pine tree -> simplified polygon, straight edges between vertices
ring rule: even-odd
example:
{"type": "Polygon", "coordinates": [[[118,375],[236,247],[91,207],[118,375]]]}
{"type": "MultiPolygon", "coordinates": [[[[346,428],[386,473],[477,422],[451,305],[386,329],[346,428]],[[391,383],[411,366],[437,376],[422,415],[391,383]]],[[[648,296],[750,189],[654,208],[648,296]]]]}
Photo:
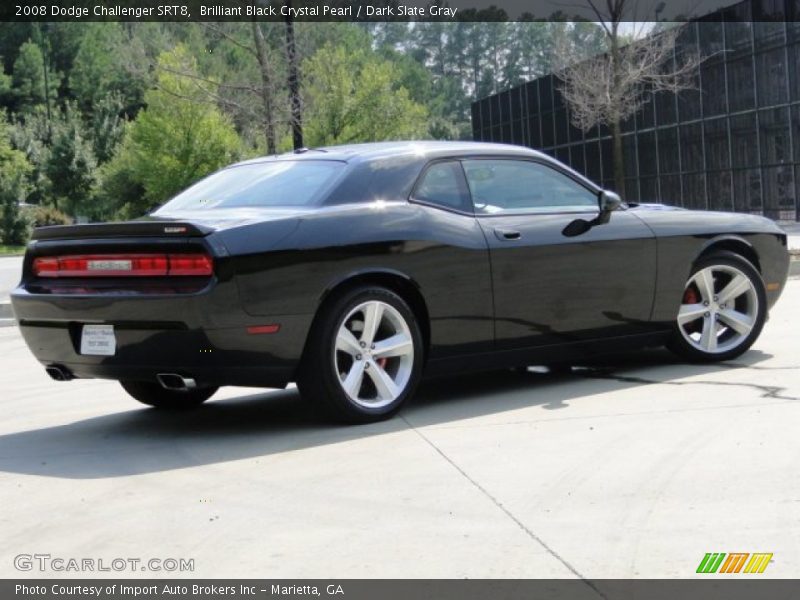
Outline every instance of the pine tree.
{"type": "Polygon", "coordinates": [[[77,110],[71,105],[67,105],[59,122],[54,128],[52,145],[45,171],[54,192],[54,206],[74,216],[78,214],[86,214],[89,208],[96,177],[95,171],[97,162],[93,152],[91,139],[86,133],[77,110]]]}
{"type": "Polygon", "coordinates": [[[9,139],[9,133],[5,115],[0,112],[0,239],[4,244],[17,245],[25,243],[28,233],[29,223],[20,212],[19,204],[25,201],[28,188],[26,179],[30,166],[23,153],[12,148],[9,139]]]}
{"type": "Polygon", "coordinates": [[[49,102],[51,107],[57,97],[60,76],[45,65],[44,54],[38,45],[29,40],[20,47],[19,54],[14,64],[12,75],[12,92],[14,99],[14,107],[17,112],[30,112],[38,106],[49,102]]]}

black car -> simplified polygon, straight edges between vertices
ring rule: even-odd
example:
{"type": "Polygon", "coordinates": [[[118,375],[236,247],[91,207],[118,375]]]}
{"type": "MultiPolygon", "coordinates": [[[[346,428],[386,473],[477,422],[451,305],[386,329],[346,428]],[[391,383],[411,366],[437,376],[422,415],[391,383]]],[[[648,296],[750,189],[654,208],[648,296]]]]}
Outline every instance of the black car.
{"type": "Polygon", "coordinates": [[[362,422],[388,417],[412,394],[422,376],[530,364],[559,364],[626,348],[665,345],[688,360],[719,361],[738,356],[752,345],[785,284],[789,261],[786,236],[772,221],[752,215],[690,211],[657,205],[626,204],[577,173],[538,151],[507,145],[447,142],[397,142],[311,149],[239,163],[212,174],[138,221],[39,228],[27,248],[21,284],[12,293],[13,308],[28,346],[54,379],[115,378],[137,400],[158,407],[187,407],[206,401],[220,385],[282,387],[295,380],[302,394],[343,419],[362,422]]]}

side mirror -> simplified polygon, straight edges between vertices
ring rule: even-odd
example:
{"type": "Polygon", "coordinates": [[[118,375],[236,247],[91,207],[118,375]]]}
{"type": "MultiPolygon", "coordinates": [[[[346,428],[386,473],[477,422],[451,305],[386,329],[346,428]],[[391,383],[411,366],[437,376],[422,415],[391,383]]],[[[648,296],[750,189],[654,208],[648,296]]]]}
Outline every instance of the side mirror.
{"type": "Polygon", "coordinates": [[[577,219],[569,223],[562,231],[562,235],[569,237],[575,237],[584,234],[596,226],[605,224],[609,222],[611,213],[621,207],[622,201],[619,195],[612,191],[604,190],[599,193],[599,214],[589,222],[583,219],[577,219]]]}
{"type": "Polygon", "coordinates": [[[607,223],[610,219],[611,212],[615,211],[622,205],[622,201],[620,197],[617,193],[607,190],[600,191],[599,202],[599,207],[600,211],[598,216],[595,220],[595,224],[599,225],[607,223]]]}
{"type": "Polygon", "coordinates": [[[622,205],[622,201],[619,195],[612,191],[604,190],[600,192],[599,203],[600,213],[609,213],[615,211],[622,205]]]}

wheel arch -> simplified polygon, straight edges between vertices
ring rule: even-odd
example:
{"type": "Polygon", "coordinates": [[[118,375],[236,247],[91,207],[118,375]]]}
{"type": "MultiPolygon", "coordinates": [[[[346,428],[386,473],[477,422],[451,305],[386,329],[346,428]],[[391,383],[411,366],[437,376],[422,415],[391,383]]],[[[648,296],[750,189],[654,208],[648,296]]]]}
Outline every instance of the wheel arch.
{"type": "Polygon", "coordinates": [[[759,256],[756,250],[750,242],[739,236],[733,235],[725,235],[715,237],[705,243],[693,262],[696,262],[702,258],[711,254],[717,251],[723,250],[731,252],[741,256],[750,262],[756,269],[760,273],[762,273],[761,265],[759,256]]]}
{"type": "Polygon", "coordinates": [[[350,273],[337,279],[327,286],[319,298],[311,328],[315,326],[325,306],[340,295],[356,287],[366,285],[378,285],[389,289],[397,294],[406,301],[417,319],[423,339],[424,351],[427,356],[430,345],[430,319],[426,301],[419,285],[414,279],[402,272],[390,269],[367,269],[350,273]]]}

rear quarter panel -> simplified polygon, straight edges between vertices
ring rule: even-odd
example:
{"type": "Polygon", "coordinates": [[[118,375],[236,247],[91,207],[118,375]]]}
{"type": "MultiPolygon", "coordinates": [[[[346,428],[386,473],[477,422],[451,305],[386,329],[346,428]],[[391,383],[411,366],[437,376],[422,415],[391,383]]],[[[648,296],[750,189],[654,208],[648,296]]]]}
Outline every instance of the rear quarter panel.
{"type": "Polygon", "coordinates": [[[489,349],[493,342],[494,332],[490,266],[485,238],[475,218],[406,202],[377,202],[325,208],[300,218],[297,226],[267,251],[263,250],[268,224],[233,229],[219,233],[230,252],[243,307],[250,315],[314,315],[328,292],[352,277],[372,273],[395,273],[416,285],[425,300],[430,319],[431,346],[430,359],[489,349]]]}

